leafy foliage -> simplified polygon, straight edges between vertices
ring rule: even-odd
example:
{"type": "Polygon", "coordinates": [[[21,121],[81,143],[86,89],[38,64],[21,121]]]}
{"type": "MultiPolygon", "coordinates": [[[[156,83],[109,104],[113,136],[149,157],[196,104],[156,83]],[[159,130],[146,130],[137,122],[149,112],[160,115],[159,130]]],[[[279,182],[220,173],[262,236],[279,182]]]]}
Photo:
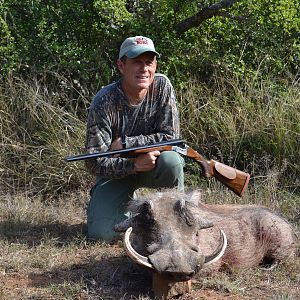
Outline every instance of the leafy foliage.
{"type": "Polygon", "coordinates": [[[176,78],[177,83],[183,84],[191,74],[197,74],[201,78],[208,77],[212,66],[220,66],[239,74],[261,67],[263,71],[281,72],[287,69],[295,74],[299,71],[299,53],[300,5],[297,0],[288,0],[230,1],[236,4],[220,10],[220,14],[206,20],[198,26],[180,35],[175,30],[178,23],[192,16],[198,11],[204,11],[212,6],[210,1],[154,0],[105,0],[88,0],[82,1],[58,0],[25,0],[21,2],[16,0],[2,0],[0,8],[1,35],[5,36],[1,41],[0,56],[7,70],[49,69],[68,74],[81,80],[96,81],[101,85],[108,83],[116,74],[114,65],[120,43],[126,37],[132,35],[147,35],[155,40],[158,50],[162,53],[161,68],[168,76],[176,78]]]}
{"type": "Polygon", "coordinates": [[[7,36],[13,36],[6,47],[12,48],[15,44],[14,51],[16,59],[15,63],[21,71],[28,69],[36,68],[38,72],[44,69],[62,72],[66,74],[75,75],[80,78],[88,78],[90,72],[98,75],[103,82],[107,81],[111,79],[111,71],[107,62],[113,60],[111,56],[111,50],[117,48],[118,40],[118,35],[115,28],[122,25],[129,16],[122,1],[78,1],[64,0],[60,1],[52,0],[48,1],[38,0],[31,1],[27,0],[21,2],[16,0],[8,0],[5,7],[2,10],[2,15],[6,16],[5,21],[2,27],[6,28],[7,36]]]}

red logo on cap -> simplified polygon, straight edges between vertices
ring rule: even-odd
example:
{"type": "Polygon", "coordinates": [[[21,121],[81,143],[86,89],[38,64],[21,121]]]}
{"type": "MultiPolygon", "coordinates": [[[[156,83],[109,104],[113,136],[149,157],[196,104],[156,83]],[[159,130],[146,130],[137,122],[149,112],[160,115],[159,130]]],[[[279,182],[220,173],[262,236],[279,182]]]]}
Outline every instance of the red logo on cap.
{"type": "Polygon", "coordinates": [[[140,44],[146,45],[144,44],[148,45],[148,40],[144,38],[136,38],[136,44],[138,45],[142,45],[140,44]]]}

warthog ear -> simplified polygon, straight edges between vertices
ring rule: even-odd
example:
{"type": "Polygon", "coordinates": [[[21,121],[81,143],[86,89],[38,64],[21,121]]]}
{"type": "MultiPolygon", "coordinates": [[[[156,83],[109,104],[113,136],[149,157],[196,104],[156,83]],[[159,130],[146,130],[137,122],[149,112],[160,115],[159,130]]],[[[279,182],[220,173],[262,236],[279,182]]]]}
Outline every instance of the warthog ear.
{"type": "Polygon", "coordinates": [[[175,213],[179,215],[181,219],[183,219],[185,223],[189,226],[193,226],[195,223],[195,219],[193,215],[186,205],[185,204],[185,200],[183,199],[179,199],[181,200],[176,201],[173,208],[175,213]]]}
{"type": "Polygon", "coordinates": [[[144,201],[140,208],[140,213],[146,213],[153,214],[154,205],[152,201],[152,200],[147,199],[147,200],[144,201]]]}
{"type": "Polygon", "coordinates": [[[153,200],[147,199],[145,200],[138,200],[130,201],[128,207],[128,209],[131,213],[136,214],[148,212],[150,213],[153,211],[153,207],[154,205],[152,201],[153,200]]]}

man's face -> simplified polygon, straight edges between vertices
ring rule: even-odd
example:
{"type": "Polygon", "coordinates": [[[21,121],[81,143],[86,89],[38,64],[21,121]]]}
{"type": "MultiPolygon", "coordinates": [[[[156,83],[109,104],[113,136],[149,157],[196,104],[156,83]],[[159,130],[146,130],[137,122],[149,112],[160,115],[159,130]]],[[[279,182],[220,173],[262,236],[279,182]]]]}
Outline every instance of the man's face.
{"type": "Polygon", "coordinates": [[[156,69],[157,63],[155,54],[151,52],[146,52],[135,58],[126,58],[124,61],[118,60],[118,67],[120,71],[123,76],[123,82],[124,86],[128,89],[132,89],[138,91],[146,89],[150,86],[153,81],[156,69]]]}

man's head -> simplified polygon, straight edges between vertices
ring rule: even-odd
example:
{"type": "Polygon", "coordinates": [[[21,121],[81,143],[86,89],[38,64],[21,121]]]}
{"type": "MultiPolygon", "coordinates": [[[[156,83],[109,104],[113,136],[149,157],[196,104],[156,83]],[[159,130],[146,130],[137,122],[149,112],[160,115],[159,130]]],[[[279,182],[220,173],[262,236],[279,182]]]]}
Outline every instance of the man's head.
{"type": "Polygon", "coordinates": [[[125,39],[120,48],[119,56],[119,60],[125,56],[129,58],[135,58],[140,55],[146,52],[151,52],[155,53],[156,56],[159,56],[159,54],[155,49],[153,42],[150,38],[145,37],[141,36],[137,36],[133,37],[130,37],[126,39],[125,39]]]}
{"type": "Polygon", "coordinates": [[[121,46],[119,56],[117,63],[119,70],[123,76],[123,89],[125,89],[125,92],[139,92],[143,90],[146,91],[149,87],[153,81],[157,63],[156,58],[159,54],[155,51],[154,45],[151,39],[142,36],[138,36],[126,39],[121,46]]]}

